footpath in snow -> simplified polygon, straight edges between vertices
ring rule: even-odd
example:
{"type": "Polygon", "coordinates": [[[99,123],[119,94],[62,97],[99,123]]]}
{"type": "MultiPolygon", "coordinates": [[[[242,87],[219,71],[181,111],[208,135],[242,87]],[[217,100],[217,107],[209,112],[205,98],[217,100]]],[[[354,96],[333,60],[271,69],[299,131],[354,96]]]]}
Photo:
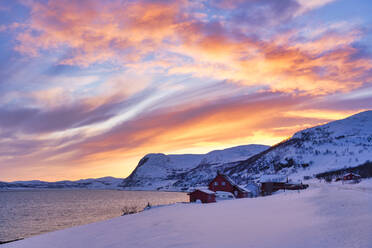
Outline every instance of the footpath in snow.
{"type": "Polygon", "coordinates": [[[280,193],[272,196],[249,199],[232,200],[209,204],[181,204],[151,209],[138,214],[120,217],[105,221],[67,229],[37,236],[0,246],[2,248],[107,248],[151,248],[173,247],[196,248],[229,248],[249,247],[256,248],[315,248],[368,248],[372,247],[372,191],[350,186],[318,184],[314,184],[306,191],[280,193]]]}

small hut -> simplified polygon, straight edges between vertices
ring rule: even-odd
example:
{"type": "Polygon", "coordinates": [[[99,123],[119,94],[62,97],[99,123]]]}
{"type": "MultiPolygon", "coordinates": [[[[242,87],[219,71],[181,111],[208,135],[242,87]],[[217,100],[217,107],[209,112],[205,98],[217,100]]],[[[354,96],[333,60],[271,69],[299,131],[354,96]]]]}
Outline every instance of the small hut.
{"type": "Polygon", "coordinates": [[[353,173],[348,173],[344,175],[343,178],[344,181],[348,181],[352,180],[355,181],[359,181],[361,178],[361,176],[357,174],[353,173]]]}

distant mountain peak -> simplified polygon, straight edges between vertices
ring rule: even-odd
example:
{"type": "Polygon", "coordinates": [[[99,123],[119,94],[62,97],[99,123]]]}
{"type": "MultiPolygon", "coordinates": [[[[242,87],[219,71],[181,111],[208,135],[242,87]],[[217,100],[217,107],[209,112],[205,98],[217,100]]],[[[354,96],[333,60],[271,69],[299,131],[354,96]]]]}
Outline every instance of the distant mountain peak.
{"type": "Polygon", "coordinates": [[[167,155],[160,153],[151,153],[144,156],[139,162],[135,169],[128,178],[125,179],[122,185],[128,189],[169,189],[175,187],[176,183],[184,178],[185,178],[187,173],[196,169],[202,170],[206,167],[214,168],[224,164],[243,160],[268,148],[268,146],[260,145],[243,145],[241,146],[233,147],[220,150],[216,150],[209,152],[206,154],[171,154],[167,155]]]}

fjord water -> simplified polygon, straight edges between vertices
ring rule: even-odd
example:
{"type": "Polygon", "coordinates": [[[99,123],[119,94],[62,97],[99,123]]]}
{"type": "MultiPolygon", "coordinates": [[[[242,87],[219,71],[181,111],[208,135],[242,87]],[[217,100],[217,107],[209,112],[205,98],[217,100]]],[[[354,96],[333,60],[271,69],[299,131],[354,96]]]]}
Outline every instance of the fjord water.
{"type": "Polygon", "coordinates": [[[0,241],[5,241],[28,237],[39,234],[108,219],[115,217],[120,216],[124,207],[136,206],[138,208],[142,208],[146,206],[148,202],[153,206],[188,201],[186,193],[168,192],[136,191],[102,190],[28,190],[26,191],[0,191],[0,241]]]}

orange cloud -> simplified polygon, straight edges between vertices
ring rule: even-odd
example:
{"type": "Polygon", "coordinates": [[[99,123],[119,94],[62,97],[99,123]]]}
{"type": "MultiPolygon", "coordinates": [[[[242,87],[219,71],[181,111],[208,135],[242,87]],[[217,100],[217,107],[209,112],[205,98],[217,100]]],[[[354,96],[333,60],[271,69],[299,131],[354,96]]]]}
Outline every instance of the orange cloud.
{"type": "Polygon", "coordinates": [[[222,100],[215,103],[209,103],[198,106],[179,108],[175,110],[166,109],[138,117],[119,126],[107,133],[91,139],[79,146],[79,163],[88,163],[99,159],[110,160],[114,157],[141,156],[150,152],[163,152],[172,153],[187,147],[189,151],[192,147],[196,153],[201,147],[204,152],[209,147],[210,151],[214,147],[229,146],[252,143],[261,143],[272,144],[290,136],[296,131],[314,124],[322,123],[329,119],[323,115],[317,116],[314,109],[313,116],[296,115],[294,111],[290,117],[287,113],[289,109],[295,109],[296,104],[304,99],[267,98],[264,95],[254,100],[239,98],[231,102],[222,100]]]}
{"type": "Polygon", "coordinates": [[[206,152],[213,149],[252,143],[274,144],[290,136],[296,131],[335,119],[345,117],[359,111],[328,109],[319,109],[303,104],[309,100],[315,100],[307,96],[291,96],[287,94],[271,93],[263,93],[242,96],[222,98],[197,102],[188,102],[181,105],[150,109],[133,118],[122,123],[103,133],[89,136],[78,134],[72,137],[49,138],[43,135],[19,136],[19,141],[13,145],[4,138],[0,143],[8,152],[10,156],[0,158],[0,162],[7,165],[6,169],[8,177],[28,179],[35,178],[53,180],[64,178],[75,179],[83,177],[96,177],[107,175],[125,177],[132,171],[141,157],[150,152],[176,153],[187,152],[206,152]],[[11,168],[17,168],[27,160],[27,166],[32,166],[33,172],[26,168],[20,173],[11,168]]]}
{"type": "Polygon", "coordinates": [[[27,27],[17,37],[19,43],[16,49],[20,52],[36,56],[40,50],[46,50],[50,49],[57,50],[68,46],[73,51],[60,63],[65,64],[87,66],[93,63],[115,60],[124,55],[126,60],[137,60],[144,55],[154,51],[161,45],[164,39],[171,38],[178,23],[177,19],[183,18],[179,10],[183,1],[168,3],[146,1],[121,3],[121,1],[104,2],[94,1],[57,1],[51,0],[46,4],[35,2],[30,2],[31,14],[27,27]]]}
{"type": "MultiPolygon", "coordinates": [[[[142,1],[129,2],[113,1],[106,3],[99,1],[62,1],[50,0],[46,5],[35,1],[30,4],[31,16],[26,28],[22,25],[24,31],[19,33],[17,37],[19,43],[16,50],[35,56],[43,50],[64,51],[69,48],[60,63],[64,64],[85,66],[106,61],[140,67],[144,63],[154,69],[159,66],[171,74],[191,74],[198,77],[206,77],[238,83],[244,85],[266,87],[273,91],[290,92],[318,95],[349,91],[359,87],[365,82],[370,80],[371,76],[366,74],[372,67],[371,59],[352,57],[359,50],[351,45],[362,36],[358,29],[342,33],[336,31],[320,33],[316,39],[300,39],[297,30],[263,38],[258,34],[253,38],[247,33],[239,29],[233,30],[228,22],[207,22],[204,17],[200,20],[188,9],[193,4],[187,0],[179,1],[142,1]],[[152,56],[151,63],[142,61],[148,55],[152,56]],[[176,60],[163,59],[169,56],[179,56],[176,60]]],[[[303,3],[304,9],[311,9],[323,5],[318,1],[303,3]]],[[[222,1],[220,4],[232,7],[236,4],[242,4],[242,1],[222,1]]],[[[279,7],[273,1],[273,8],[279,7]]]]}
{"type": "Polygon", "coordinates": [[[219,37],[213,37],[200,35],[195,42],[188,42],[181,47],[176,47],[175,51],[186,54],[194,59],[194,62],[172,67],[169,72],[175,74],[181,73],[190,74],[201,77],[211,77],[222,80],[229,80],[245,85],[255,86],[259,85],[268,86],[274,91],[289,92],[297,92],[316,95],[321,95],[333,93],[339,91],[345,92],[359,87],[370,80],[372,76],[367,73],[372,67],[372,61],[368,58],[352,58],[358,50],[350,44],[358,39],[359,35],[354,35],[357,31],[353,31],[345,36],[338,34],[324,34],[316,40],[293,44],[289,41],[297,37],[287,35],[275,37],[268,41],[254,41],[247,39],[236,41],[225,36],[219,37]]]}

